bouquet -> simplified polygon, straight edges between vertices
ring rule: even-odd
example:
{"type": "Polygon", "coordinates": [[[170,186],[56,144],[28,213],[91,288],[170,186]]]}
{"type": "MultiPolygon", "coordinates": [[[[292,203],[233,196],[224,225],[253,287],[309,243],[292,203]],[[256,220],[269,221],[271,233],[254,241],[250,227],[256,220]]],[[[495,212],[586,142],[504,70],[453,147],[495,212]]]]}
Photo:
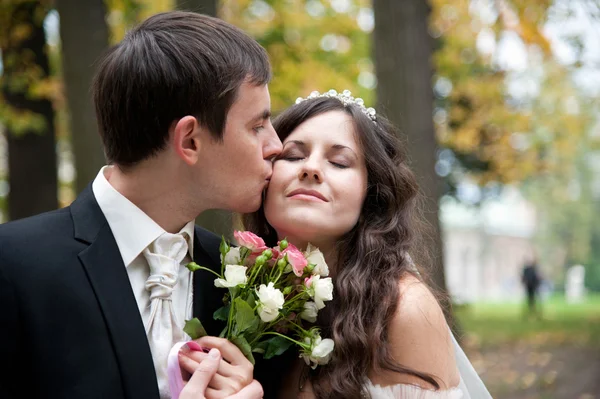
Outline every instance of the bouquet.
{"type": "MultiPolygon", "coordinates": [[[[260,353],[266,359],[282,354],[293,345],[297,345],[305,362],[313,368],[328,363],[334,346],[333,340],[321,338],[319,328],[305,326],[315,322],[319,311],[325,307],[325,302],[333,299],[333,285],[322,253],[309,244],[304,253],[284,239],[278,242],[277,246],[270,248],[266,246],[264,240],[249,231],[235,231],[234,236],[240,247],[231,247],[223,237],[220,245],[221,263],[221,274],[192,262],[186,266],[192,271],[207,271],[215,275],[214,286],[226,289],[223,300],[224,305],[214,313],[213,318],[227,323],[220,335],[234,343],[251,362],[255,363],[253,353],[260,353]]],[[[199,319],[187,320],[184,330],[192,339],[207,335],[199,319]]]]}

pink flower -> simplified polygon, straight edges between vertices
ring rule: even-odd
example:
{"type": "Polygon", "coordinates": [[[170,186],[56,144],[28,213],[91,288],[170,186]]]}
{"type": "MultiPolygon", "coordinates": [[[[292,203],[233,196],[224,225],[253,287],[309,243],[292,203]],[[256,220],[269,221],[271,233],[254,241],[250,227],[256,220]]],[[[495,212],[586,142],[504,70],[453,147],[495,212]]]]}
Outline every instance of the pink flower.
{"type": "Polygon", "coordinates": [[[252,233],[247,231],[234,231],[234,237],[238,244],[242,246],[246,247],[251,250],[252,253],[257,253],[259,254],[267,248],[263,239],[252,233]]]}
{"type": "Polygon", "coordinates": [[[287,256],[287,261],[292,265],[293,271],[296,276],[302,276],[305,267],[307,266],[308,262],[303,253],[296,247],[292,244],[290,242],[288,246],[284,252],[287,256]]]}
{"type": "Polygon", "coordinates": [[[312,282],[314,275],[306,278],[305,279],[304,283],[307,288],[310,288],[312,284],[312,282]]]}
{"type": "Polygon", "coordinates": [[[273,254],[272,259],[274,259],[276,261],[283,257],[283,255],[280,251],[278,246],[271,248],[273,254]]]}

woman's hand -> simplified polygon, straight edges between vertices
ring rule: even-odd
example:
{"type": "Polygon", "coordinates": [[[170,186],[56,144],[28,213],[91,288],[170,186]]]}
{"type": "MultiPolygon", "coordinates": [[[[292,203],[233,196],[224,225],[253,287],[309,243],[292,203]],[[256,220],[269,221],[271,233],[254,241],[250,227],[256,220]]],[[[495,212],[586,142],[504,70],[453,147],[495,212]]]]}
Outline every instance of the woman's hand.
{"type": "Polygon", "coordinates": [[[189,381],[185,386],[180,394],[179,399],[261,399],[263,396],[262,386],[256,380],[252,380],[249,384],[240,387],[240,377],[234,378],[229,374],[236,369],[223,360],[218,349],[214,348],[207,354],[200,352],[184,353],[180,351],[179,360],[181,368],[191,374],[189,381]],[[219,375],[219,370],[224,373],[219,375]]]}

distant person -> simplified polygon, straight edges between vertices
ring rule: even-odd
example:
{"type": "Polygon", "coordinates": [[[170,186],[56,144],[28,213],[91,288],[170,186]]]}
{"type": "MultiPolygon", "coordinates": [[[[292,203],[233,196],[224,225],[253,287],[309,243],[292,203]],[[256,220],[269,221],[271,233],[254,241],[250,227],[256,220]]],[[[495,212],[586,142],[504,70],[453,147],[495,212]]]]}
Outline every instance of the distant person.
{"type": "Polygon", "coordinates": [[[538,269],[537,261],[534,257],[532,260],[525,264],[523,268],[522,275],[522,282],[525,288],[527,297],[527,309],[528,315],[538,315],[538,307],[536,303],[539,289],[542,281],[538,269]]]}

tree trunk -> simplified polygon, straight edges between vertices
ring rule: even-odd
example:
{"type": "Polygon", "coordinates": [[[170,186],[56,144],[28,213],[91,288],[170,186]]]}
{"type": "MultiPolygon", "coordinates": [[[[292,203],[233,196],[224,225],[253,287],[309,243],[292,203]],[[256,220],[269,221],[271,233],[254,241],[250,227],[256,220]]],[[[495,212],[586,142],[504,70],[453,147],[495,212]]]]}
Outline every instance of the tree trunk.
{"type": "Polygon", "coordinates": [[[62,47],[62,66],[70,118],[70,131],[75,161],[76,176],[75,185],[76,193],[80,193],[95,177],[100,169],[105,163],[103,147],[96,123],[90,88],[94,73],[94,64],[108,47],[108,30],[105,19],[106,9],[103,0],[56,0],[56,4],[60,17],[60,32],[62,47]]]}
{"type": "Polygon", "coordinates": [[[176,9],[181,10],[191,11],[212,16],[217,16],[217,6],[218,0],[176,0],[176,9]]]}
{"type": "Polygon", "coordinates": [[[47,12],[44,5],[36,1],[26,1],[12,6],[9,30],[30,26],[31,30],[25,38],[19,38],[15,35],[5,39],[2,51],[4,74],[2,81],[2,93],[8,107],[15,112],[32,112],[41,120],[38,126],[16,131],[11,123],[7,123],[7,137],[9,178],[8,217],[13,220],[52,210],[58,208],[57,191],[57,164],[55,140],[54,111],[49,99],[32,97],[31,86],[43,79],[47,79],[50,73],[49,62],[46,52],[46,42],[43,19],[47,12]],[[22,85],[12,84],[25,78],[32,80],[22,85]],[[36,73],[32,65],[40,68],[36,73]]]}
{"type": "Polygon", "coordinates": [[[425,0],[374,0],[375,27],[374,32],[374,56],[376,73],[378,81],[377,94],[379,110],[398,126],[408,145],[407,150],[414,171],[426,200],[425,209],[425,216],[432,230],[428,242],[424,243],[431,255],[433,283],[441,290],[445,291],[445,281],[443,263],[443,250],[438,215],[438,203],[442,190],[441,181],[435,173],[435,167],[437,147],[432,116],[433,110],[432,73],[431,59],[432,53],[432,40],[428,32],[428,21],[430,8],[425,0]]]}

